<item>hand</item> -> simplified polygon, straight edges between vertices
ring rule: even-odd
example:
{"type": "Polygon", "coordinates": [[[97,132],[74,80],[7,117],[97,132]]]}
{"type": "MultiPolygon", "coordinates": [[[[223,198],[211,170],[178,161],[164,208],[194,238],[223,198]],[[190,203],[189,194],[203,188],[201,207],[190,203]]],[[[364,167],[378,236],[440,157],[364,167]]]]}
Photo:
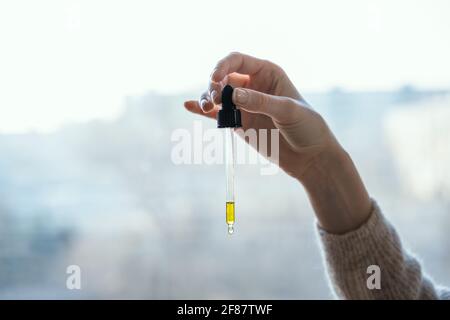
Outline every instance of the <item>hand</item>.
{"type": "Polygon", "coordinates": [[[279,153],[279,165],[285,172],[301,181],[305,173],[322,153],[340,147],[325,122],[319,114],[312,110],[296,89],[284,71],[278,66],[270,62],[239,53],[232,53],[219,61],[212,73],[208,90],[203,93],[198,101],[186,101],[185,106],[187,110],[210,117],[215,119],[221,102],[221,93],[224,86],[229,84],[235,88],[233,96],[234,103],[241,109],[242,123],[244,131],[250,128],[257,129],[272,129],[276,128],[280,130],[279,153]]]}
{"type": "Polygon", "coordinates": [[[280,129],[279,152],[279,166],[287,173],[301,182],[307,191],[320,224],[325,230],[335,233],[344,233],[358,227],[369,217],[371,205],[369,197],[351,159],[339,144],[321,116],[311,108],[298,92],[284,71],[278,66],[270,62],[239,53],[232,53],[217,63],[211,75],[208,90],[203,93],[198,101],[185,101],[186,110],[215,119],[221,102],[221,90],[227,83],[234,87],[233,101],[241,110],[243,129],[280,129]]]}

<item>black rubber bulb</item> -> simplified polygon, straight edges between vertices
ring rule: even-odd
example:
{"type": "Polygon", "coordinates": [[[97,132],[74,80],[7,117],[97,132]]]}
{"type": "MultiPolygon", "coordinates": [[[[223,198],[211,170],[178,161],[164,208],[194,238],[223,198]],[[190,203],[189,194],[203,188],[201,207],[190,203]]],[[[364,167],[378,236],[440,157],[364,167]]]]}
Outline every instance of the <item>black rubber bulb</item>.
{"type": "Polygon", "coordinates": [[[241,114],[239,108],[238,110],[232,100],[233,91],[233,87],[227,84],[222,91],[222,107],[219,111],[217,117],[217,123],[219,128],[234,128],[242,126],[241,121],[241,114]]]}
{"type": "Polygon", "coordinates": [[[231,85],[227,85],[223,88],[222,93],[222,108],[225,109],[230,110],[236,107],[232,100],[233,91],[233,87],[229,86],[231,85]]]}

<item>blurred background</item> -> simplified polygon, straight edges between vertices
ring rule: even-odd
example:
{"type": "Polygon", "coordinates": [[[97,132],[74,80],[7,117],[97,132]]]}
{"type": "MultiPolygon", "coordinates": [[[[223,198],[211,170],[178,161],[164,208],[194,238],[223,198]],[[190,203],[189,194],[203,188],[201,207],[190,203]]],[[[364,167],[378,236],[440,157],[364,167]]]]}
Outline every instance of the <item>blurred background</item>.
{"type": "MultiPolygon", "coordinates": [[[[423,1],[227,1],[0,1],[0,298],[65,298],[290,299],[331,299],[317,241],[313,213],[301,186],[282,173],[263,177],[257,164],[237,166],[237,222],[235,235],[227,236],[224,218],[224,168],[219,165],[174,165],[171,160],[171,134],[180,127],[192,131],[193,121],[202,119],[183,110],[182,101],[199,97],[216,62],[231,51],[240,51],[276,62],[283,67],[311,105],[322,114],[355,161],[370,193],[398,229],[406,245],[421,256],[425,269],[437,281],[450,285],[450,68],[450,2],[445,0],[423,1]],[[80,266],[82,290],[66,290],[66,267],[74,264],[80,266]]],[[[204,119],[203,128],[215,128],[215,122],[204,119]]]]}

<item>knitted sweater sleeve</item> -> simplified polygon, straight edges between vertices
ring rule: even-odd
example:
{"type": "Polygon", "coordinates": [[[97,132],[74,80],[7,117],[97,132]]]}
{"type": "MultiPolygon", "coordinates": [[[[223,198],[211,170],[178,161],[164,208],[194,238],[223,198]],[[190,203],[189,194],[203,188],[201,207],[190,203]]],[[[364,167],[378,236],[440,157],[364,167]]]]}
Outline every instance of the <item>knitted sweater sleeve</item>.
{"type": "Polygon", "coordinates": [[[330,282],[336,296],[342,299],[450,299],[450,290],[436,286],[424,273],[418,260],[404,249],[397,233],[393,227],[382,214],[377,204],[373,200],[372,212],[367,222],[356,230],[342,235],[329,234],[318,226],[318,230],[330,282]]]}

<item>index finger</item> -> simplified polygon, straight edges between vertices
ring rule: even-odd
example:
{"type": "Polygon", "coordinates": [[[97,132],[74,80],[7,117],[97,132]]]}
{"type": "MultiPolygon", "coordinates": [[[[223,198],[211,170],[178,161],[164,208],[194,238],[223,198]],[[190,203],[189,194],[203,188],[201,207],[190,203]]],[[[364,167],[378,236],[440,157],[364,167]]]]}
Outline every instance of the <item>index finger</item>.
{"type": "Polygon", "coordinates": [[[264,64],[264,60],[259,59],[248,55],[236,52],[233,52],[218,62],[211,76],[211,80],[215,82],[219,82],[223,80],[225,76],[234,72],[243,74],[252,75],[260,71],[264,64]]]}

